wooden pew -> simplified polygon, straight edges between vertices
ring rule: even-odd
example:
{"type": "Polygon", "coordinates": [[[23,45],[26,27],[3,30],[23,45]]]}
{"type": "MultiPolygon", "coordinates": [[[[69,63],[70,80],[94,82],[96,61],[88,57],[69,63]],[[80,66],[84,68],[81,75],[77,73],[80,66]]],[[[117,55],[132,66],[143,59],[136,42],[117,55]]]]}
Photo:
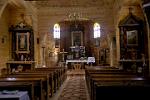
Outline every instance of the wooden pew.
{"type": "MultiPolygon", "coordinates": [[[[18,81],[21,82],[17,79],[21,78],[20,79],[22,78],[22,80],[24,79],[35,78],[33,79],[38,78],[45,78],[46,80],[42,82],[41,87],[41,91],[40,95],[41,93],[40,99],[43,99],[41,100],[45,99],[43,95],[42,94],[43,90],[42,92],[43,88],[46,92],[46,100],[49,100],[49,95],[52,96],[55,91],[56,93],[56,88],[58,89],[59,86],[63,83],[66,78],[67,74],[66,76],[66,68],[64,67],[65,68],[61,67],[53,67],[51,68],[37,68],[34,70],[27,71],[23,72],[16,73],[3,76],[3,80],[1,77],[1,81],[5,81],[4,78],[16,78],[17,80],[17,81],[12,81],[14,82],[18,83],[18,81]]],[[[13,82],[11,81],[9,81],[9,82],[13,82]]],[[[36,98],[32,99],[34,100],[36,98]]],[[[7,81],[8,83],[8,79],[7,81]]],[[[45,94],[44,92],[43,94],[45,94]]],[[[34,85],[35,87],[35,84],[34,85]]]]}
{"type": "Polygon", "coordinates": [[[46,79],[44,78],[10,78],[6,77],[8,78],[0,78],[0,82],[17,82],[15,83],[21,82],[25,82],[32,83],[34,88],[34,92],[35,90],[34,94],[31,95],[35,95],[34,96],[33,100],[35,100],[39,98],[41,100],[45,100],[44,96],[42,95],[43,83],[46,79]]]}
{"type": "Polygon", "coordinates": [[[122,78],[116,77],[118,78],[93,78],[92,81],[93,81],[92,83],[91,100],[99,100],[100,98],[111,99],[113,98],[114,99],[120,100],[121,98],[132,99],[130,98],[137,99],[142,98],[140,99],[145,100],[145,98],[149,97],[150,87],[149,85],[147,85],[146,79],[142,78],[126,77],[122,78]]]}
{"type": "Polygon", "coordinates": [[[39,68],[35,68],[34,70],[30,71],[27,72],[33,72],[31,71],[36,72],[44,72],[42,73],[49,72],[54,72],[54,78],[53,76],[54,82],[54,94],[58,88],[59,90],[59,88],[65,80],[67,78],[66,69],[65,67],[49,67],[51,68],[46,67],[43,67],[39,68]]]}
{"type": "Polygon", "coordinates": [[[54,85],[55,91],[54,91],[55,93],[58,88],[59,90],[60,85],[60,77],[61,73],[60,75],[60,70],[54,69],[47,69],[43,68],[45,69],[41,68],[37,68],[33,70],[36,72],[54,72],[54,79],[53,77],[54,81],[55,84],[54,85]]]}
{"type": "Polygon", "coordinates": [[[134,78],[138,76],[134,75],[130,75],[118,74],[112,74],[108,73],[110,74],[91,74],[86,78],[87,86],[89,89],[89,93],[93,87],[93,79],[98,78],[120,78],[129,77],[133,77],[134,78]]]}
{"type": "MultiPolygon", "coordinates": [[[[64,76],[65,78],[66,72],[66,68],[58,67],[54,67],[56,68],[36,68],[35,70],[23,72],[16,73],[9,75],[7,75],[7,77],[11,77],[22,78],[26,78],[30,77],[31,78],[40,77],[44,74],[43,73],[45,74],[46,72],[47,74],[50,73],[52,74],[53,72],[53,75],[48,75],[50,76],[49,79],[49,84],[51,85],[46,87],[51,87],[47,89],[47,94],[49,94],[51,97],[53,94],[54,89],[56,93],[56,87],[58,90],[58,87],[62,84],[65,79],[64,76]],[[52,91],[50,92],[48,93],[48,91],[52,91]]],[[[47,79],[48,81],[48,78],[47,79]]]]}
{"type": "Polygon", "coordinates": [[[0,91],[6,90],[11,91],[16,90],[23,91],[27,91],[29,96],[31,100],[35,100],[34,97],[35,96],[34,91],[34,84],[31,82],[12,82],[8,81],[6,82],[0,82],[0,91]]]}
{"type": "MultiPolygon", "coordinates": [[[[28,74],[29,72],[30,74],[34,74],[37,73],[37,74],[43,74],[43,73],[54,73],[54,74],[53,76],[52,79],[50,79],[51,81],[52,92],[51,92],[51,95],[53,92],[56,92],[56,90],[58,89],[58,86],[60,86],[60,84],[59,83],[61,83],[58,81],[59,79],[58,80],[59,76],[60,75],[59,72],[57,72],[58,70],[55,69],[47,69],[47,68],[42,69],[42,68],[37,68],[37,70],[35,69],[36,70],[26,71],[26,72],[21,72],[21,73],[19,73],[19,74],[28,74]],[[59,82],[59,83],[58,82],[59,82]]],[[[18,73],[17,74],[18,74],[18,73]]]]}
{"type": "Polygon", "coordinates": [[[104,76],[105,77],[111,76],[111,77],[115,76],[116,73],[116,76],[120,76],[121,74],[124,75],[134,75],[135,77],[135,74],[131,72],[127,72],[119,69],[113,68],[108,69],[110,68],[89,68],[91,69],[88,68],[86,69],[85,70],[85,75],[87,86],[89,86],[89,83],[91,75],[95,75],[96,77],[96,75],[100,77],[104,76]]]}
{"type": "Polygon", "coordinates": [[[131,72],[129,72],[115,68],[109,68],[111,69],[107,68],[88,68],[86,69],[85,70],[85,77],[87,78],[90,76],[88,75],[94,74],[98,74],[96,75],[101,74],[107,74],[105,75],[110,74],[117,74],[122,75],[120,74],[127,75],[135,75],[135,73],[131,72]]]}
{"type": "Polygon", "coordinates": [[[31,73],[25,74],[26,75],[19,73],[15,73],[17,74],[9,74],[2,77],[13,78],[45,78],[46,79],[43,83],[43,87],[42,91],[43,95],[46,99],[47,100],[49,100],[50,84],[49,81],[50,77],[49,79],[49,74],[29,74],[31,73]]]}
{"type": "Polygon", "coordinates": [[[59,74],[61,78],[62,82],[67,78],[67,73],[66,75],[67,71],[66,67],[42,67],[40,68],[36,68],[33,70],[58,70],[59,72],[59,74]]]}
{"type": "MultiPolygon", "coordinates": [[[[129,88],[129,86],[133,86],[141,89],[146,89],[144,88],[138,87],[144,85],[144,86],[146,85],[147,87],[146,83],[147,79],[140,77],[140,78],[138,77],[133,73],[123,71],[123,70],[107,68],[108,69],[103,68],[99,69],[100,68],[89,68],[91,69],[86,69],[85,73],[86,75],[86,80],[90,96],[91,96],[91,100],[99,100],[99,96],[101,96],[99,93],[99,92],[108,91],[112,91],[110,93],[112,92],[111,96],[115,96],[113,91],[112,88],[113,87],[116,86],[118,87],[118,90],[123,87],[123,88],[127,90],[125,91],[131,91],[129,90],[135,91],[135,89],[133,88],[129,88]],[[106,91],[105,88],[106,86],[107,88],[106,91]],[[109,88],[108,87],[111,87],[111,88],[109,88]],[[102,87],[102,91],[101,90],[102,87]]],[[[110,99],[111,99],[113,98],[109,98],[109,95],[105,94],[105,92],[104,93],[103,95],[102,93],[102,96],[106,96],[107,97],[110,99]]],[[[120,92],[118,91],[117,91],[118,93],[120,92]]],[[[120,95],[122,94],[117,94],[120,95]]],[[[102,98],[104,97],[100,97],[102,98]]]]}
{"type": "Polygon", "coordinates": [[[50,71],[40,70],[30,70],[32,71],[21,72],[21,74],[29,74],[27,73],[34,74],[45,74],[46,73],[51,75],[49,75],[50,77],[49,81],[50,85],[50,89],[51,93],[50,91],[50,96],[54,95],[52,94],[56,92],[58,88],[57,89],[58,83],[57,79],[58,80],[57,74],[59,74],[54,71],[50,71]]]}
{"type": "Polygon", "coordinates": [[[65,80],[67,75],[66,74],[66,69],[61,67],[52,67],[50,68],[35,68],[34,71],[55,71],[55,75],[57,86],[57,90],[65,80]]]}
{"type": "MultiPolygon", "coordinates": [[[[37,76],[41,77],[39,76],[45,76],[46,80],[45,84],[46,82],[46,88],[47,86],[46,93],[48,99],[50,95],[51,97],[53,95],[54,87],[54,78],[53,80],[54,76],[53,78],[53,72],[49,72],[37,71],[26,71],[28,72],[23,72],[15,73],[14,75],[19,77],[20,74],[20,77],[24,77],[27,76],[28,77],[29,76],[34,78],[35,77],[39,77],[37,76]]],[[[9,75],[12,76],[13,76],[13,74],[9,75]]]]}

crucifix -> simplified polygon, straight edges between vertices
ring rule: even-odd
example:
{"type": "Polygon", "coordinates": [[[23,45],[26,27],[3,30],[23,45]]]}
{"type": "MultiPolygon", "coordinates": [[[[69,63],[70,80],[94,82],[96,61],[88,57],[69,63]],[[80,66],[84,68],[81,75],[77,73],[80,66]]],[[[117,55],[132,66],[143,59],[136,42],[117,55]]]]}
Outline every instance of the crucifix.
{"type": "Polygon", "coordinates": [[[64,51],[64,48],[62,52],[59,53],[62,54],[62,60],[64,63],[65,55],[67,53],[69,53],[64,51]]]}

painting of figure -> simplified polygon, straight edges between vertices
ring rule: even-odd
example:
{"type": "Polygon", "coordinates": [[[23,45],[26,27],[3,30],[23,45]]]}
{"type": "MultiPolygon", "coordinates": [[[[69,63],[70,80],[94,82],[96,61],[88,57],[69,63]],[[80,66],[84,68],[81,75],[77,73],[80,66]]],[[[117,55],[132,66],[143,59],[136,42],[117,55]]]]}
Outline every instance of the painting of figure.
{"type": "Polygon", "coordinates": [[[16,44],[16,52],[21,53],[23,53],[27,52],[25,53],[29,52],[29,32],[25,33],[18,33],[16,34],[17,38],[15,39],[17,39],[16,44]]]}
{"type": "Polygon", "coordinates": [[[27,45],[26,47],[27,43],[27,36],[23,34],[22,33],[19,37],[19,48],[22,49],[26,49],[27,45]]]}
{"type": "Polygon", "coordinates": [[[81,46],[83,43],[83,35],[82,37],[83,33],[80,31],[76,31],[72,32],[72,45],[75,46],[81,46]]]}
{"type": "Polygon", "coordinates": [[[133,30],[131,31],[127,31],[127,44],[130,45],[138,45],[138,34],[137,30],[133,30]]]}

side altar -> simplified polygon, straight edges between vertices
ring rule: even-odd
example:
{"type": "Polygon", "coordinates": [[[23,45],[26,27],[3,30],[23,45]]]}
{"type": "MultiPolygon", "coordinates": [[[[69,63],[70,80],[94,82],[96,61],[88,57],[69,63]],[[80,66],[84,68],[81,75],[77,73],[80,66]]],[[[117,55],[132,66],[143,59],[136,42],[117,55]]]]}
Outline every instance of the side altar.
{"type": "Polygon", "coordinates": [[[35,62],[34,53],[34,35],[32,26],[27,24],[25,20],[24,19],[24,15],[21,15],[22,21],[21,20],[18,24],[14,25],[11,25],[11,27],[9,29],[11,40],[11,42],[10,57],[8,62],[6,62],[7,68],[8,73],[17,72],[33,69],[35,66],[36,60],[35,62]]]}

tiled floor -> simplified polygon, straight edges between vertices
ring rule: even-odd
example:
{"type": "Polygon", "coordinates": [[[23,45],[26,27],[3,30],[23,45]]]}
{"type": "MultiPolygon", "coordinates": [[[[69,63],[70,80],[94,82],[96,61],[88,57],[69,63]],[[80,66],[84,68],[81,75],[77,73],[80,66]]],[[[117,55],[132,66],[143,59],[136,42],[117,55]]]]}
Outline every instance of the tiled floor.
{"type": "Polygon", "coordinates": [[[67,79],[61,87],[54,96],[54,97],[50,99],[51,100],[51,99],[54,100],[89,100],[89,96],[87,90],[85,79],[85,75],[84,70],[70,70],[72,71],[68,71],[67,74],[67,79]]]}

